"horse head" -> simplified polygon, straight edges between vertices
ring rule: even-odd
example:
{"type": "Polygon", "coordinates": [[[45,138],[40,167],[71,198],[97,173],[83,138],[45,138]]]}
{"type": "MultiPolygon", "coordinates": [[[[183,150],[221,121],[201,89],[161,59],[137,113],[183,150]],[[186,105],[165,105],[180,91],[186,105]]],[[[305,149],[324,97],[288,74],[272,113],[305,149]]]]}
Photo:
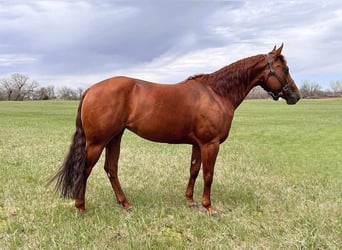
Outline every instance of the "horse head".
{"type": "Polygon", "coordinates": [[[289,72],[289,68],[285,59],[281,52],[283,48],[283,43],[277,50],[275,45],[274,49],[264,57],[267,63],[266,69],[264,73],[264,82],[260,85],[274,98],[272,99],[277,100],[281,97],[286,100],[287,104],[296,104],[300,98],[300,94],[299,90],[291,76],[289,72]]]}

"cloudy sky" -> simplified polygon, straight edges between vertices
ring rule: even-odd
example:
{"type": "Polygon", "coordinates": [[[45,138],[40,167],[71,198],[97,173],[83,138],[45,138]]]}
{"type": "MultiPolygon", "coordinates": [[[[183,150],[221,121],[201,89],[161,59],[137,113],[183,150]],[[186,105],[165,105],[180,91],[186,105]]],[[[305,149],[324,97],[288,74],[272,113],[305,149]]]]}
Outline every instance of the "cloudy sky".
{"type": "Polygon", "coordinates": [[[214,0],[190,1],[172,0],[130,1],[89,0],[79,1],[0,0],[0,77],[6,77],[15,72],[24,74],[35,80],[42,86],[52,85],[56,86],[87,87],[96,82],[115,75],[125,75],[157,82],[175,83],[195,73],[209,73],[242,58],[271,51],[274,45],[279,45],[284,42],[283,53],[286,57],[293,77],[299,86],[305,80],[321,84],[325,88],[329,87],[330,82],[342,79],[342,1],[220,1],[214,0]]]}

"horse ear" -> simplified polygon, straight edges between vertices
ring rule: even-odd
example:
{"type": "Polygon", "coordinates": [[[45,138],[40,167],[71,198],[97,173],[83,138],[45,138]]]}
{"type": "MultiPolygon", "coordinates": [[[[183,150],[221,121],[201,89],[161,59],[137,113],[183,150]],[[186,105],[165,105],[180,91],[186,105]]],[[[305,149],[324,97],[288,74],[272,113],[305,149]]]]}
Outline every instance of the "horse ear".
{"type": "Polygon", "coordinates": [[[275,50],[276,47],[274,49],[274,50],[273,50],[276,55],[280,55],[282,51],[283,47],[283,42],[279,48],[275,50]]]}
{"type": "Polygon", "coordinates": [[[276,45],[275,45],[272,51],[273,52],[277,51],[276,50],[276,45]]]}

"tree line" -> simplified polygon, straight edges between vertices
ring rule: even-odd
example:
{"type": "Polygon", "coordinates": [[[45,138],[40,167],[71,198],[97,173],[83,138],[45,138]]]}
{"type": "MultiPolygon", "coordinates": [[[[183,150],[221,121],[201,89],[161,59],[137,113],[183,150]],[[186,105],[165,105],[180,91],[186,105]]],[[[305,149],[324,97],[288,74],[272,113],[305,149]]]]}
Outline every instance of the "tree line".
{"type": "MultiPolygon", "coordinates": [[[[56,91],[54,86],[40,86],[37,81],[31,80],[28,76],[14,72],[10,77],[4,78],[0,78],[0,100],[22,101],[25,100],[49,100],[53,99],[74,100],[79,100],[84,89],[78,88],[62,87],[56,91]]],[[[342,81],[335,81],[330,83],[330,90],[322,90],[322,87],[318,83],[314,83],[304,80],[300,86],[302,98],[315,98],[338,97],[342,97],[342,81]]],[[[256,87],[249,93],[248,98],[253,99],[264,99],[269,98],[268,94],[260,87],[256,87]]]]}
{"type": "MultiPolygon", "coordinates": [[[[330,83],[330,89],[326,90],[322,90],[322,87],[317,83],[310,82],[306,80],[302,81],[302,82],[300,86],[300,90],[302,98],[307,99],[320,98],[341,97],[342,97],[342,81],[334,81],[330,83]]],[[[269,98],[268,93],[264,91],[261,87],[257,87],[253,89],[252,89],[247,98],[254,99],[264,99],[269,98]]]]}
{"type": "Polygon", "coordinates": [[[75,89],[68,87],[62,87],[56,91],[55,86],[40,86],[37,81],[31,80],[28,76],[17,73],[13,73],[10,77],[4,78],[0,78],[0,100],[18,101],[29,100],[49,100],[54,99],[73,100],[79,100],[84,89],[80,88],[75,89]]]}

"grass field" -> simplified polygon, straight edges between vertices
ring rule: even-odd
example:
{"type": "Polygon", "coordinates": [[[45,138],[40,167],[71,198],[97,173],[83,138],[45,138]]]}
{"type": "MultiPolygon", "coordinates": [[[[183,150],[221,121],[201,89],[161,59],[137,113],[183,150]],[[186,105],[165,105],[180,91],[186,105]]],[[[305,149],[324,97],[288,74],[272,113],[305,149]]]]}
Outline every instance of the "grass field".
{"type": "MultiPolygon", "coordinates": [[[[190,145],[171,145],[148,142],[128,132],[124,136],[120,161],[120,177],[124,191],[133,204],[133,210],[129,213],[120,208],[116,203],[113,192],[103,170],[103,157],[98,163],[89,180],[87,199],[88,213],[84,216],[77,213],[72,201],[60,199],[52,188],[44,185],[60,166],[69,147],[71,137],[73,133],[77,102],[56,101],[32,102],[0,102],[0,249],[251,249],[342,249],[342,99],[326,100],[303,100],[294,106],[287,106],[283,101],[275,102],[268,100],[249,100],[244,102],[236,112],[229,139],[221,147],[215,170],[212,194],[213,204],[221,214],[217,217],[209,217],[199,208],[187,208],[184,194],[188,178],[191,149],[190,145]]],[[[196,187],[196,198],[200,201],[203,184],[200,175],[196,187]]]]}

